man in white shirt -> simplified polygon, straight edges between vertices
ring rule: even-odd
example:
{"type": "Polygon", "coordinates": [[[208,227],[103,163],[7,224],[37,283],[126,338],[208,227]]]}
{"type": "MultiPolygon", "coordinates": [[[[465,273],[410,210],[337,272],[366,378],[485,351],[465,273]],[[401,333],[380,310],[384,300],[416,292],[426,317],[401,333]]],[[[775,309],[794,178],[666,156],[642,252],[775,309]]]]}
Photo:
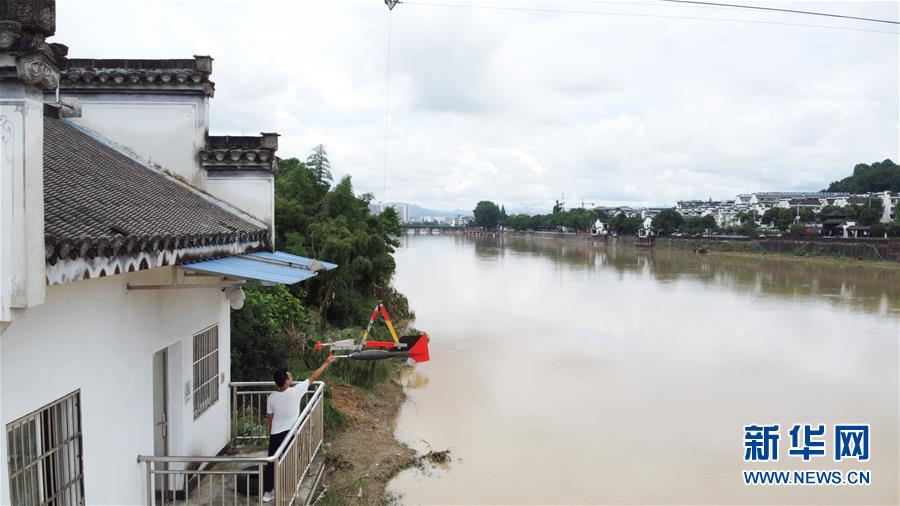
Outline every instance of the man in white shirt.
{"type": "MultiPolygon", "coordinates": [[[[334,360],[334,356],[330,354],[325,362],[305,380],[295,383],[290,373],[284,369],[276,371],[273,376],[274,381],[279,390],[269,395],[267,399],[267,423],[270,434],[269,441],[268,455],[273,456],[300,415],[300,406],[303,396],[309,389],[310,384],[318,379],[325,370],[334,360]]],[[[264,502],[271,502],[274,498],[274,465],[268,464],[264,473],[264,502]]]]}

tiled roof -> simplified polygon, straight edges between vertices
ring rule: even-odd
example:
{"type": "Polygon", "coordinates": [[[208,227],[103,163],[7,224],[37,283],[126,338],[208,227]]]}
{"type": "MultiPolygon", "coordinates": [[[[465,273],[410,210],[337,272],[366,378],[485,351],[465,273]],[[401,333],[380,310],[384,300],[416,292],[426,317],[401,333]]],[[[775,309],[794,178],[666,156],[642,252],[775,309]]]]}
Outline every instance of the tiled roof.
{"type": "Polygon", "coordinates": [[[224,249],[241,252],[257,250],[268,243],[268,232],[266,227],[211,197],[139,162],[61,119],[44,117],[44,193],[45,237],[48,264],[53,265],[60,260],[109,258],[144,254],[167,259],[159,261],[161,265],[221,255],[224,249]]]}

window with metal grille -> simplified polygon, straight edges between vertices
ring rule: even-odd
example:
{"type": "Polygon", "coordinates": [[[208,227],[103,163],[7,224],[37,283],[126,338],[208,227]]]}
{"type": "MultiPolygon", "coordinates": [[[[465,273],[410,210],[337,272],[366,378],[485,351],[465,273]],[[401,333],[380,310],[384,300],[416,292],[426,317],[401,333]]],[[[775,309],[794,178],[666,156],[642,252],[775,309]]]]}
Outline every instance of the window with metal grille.
{"type": "Polygon", "coordinates": [[[218,326],[214,325],[193,336],[193,403],[195,419],[219,400],[219,361],[218,326]]]}
{"type": "Polygon", "coordinates": [[[18,505],[85,505],[84,496],[80,402],[80,391],[76,391],[44,407],[6,425],[10,503],[18,505]]]}

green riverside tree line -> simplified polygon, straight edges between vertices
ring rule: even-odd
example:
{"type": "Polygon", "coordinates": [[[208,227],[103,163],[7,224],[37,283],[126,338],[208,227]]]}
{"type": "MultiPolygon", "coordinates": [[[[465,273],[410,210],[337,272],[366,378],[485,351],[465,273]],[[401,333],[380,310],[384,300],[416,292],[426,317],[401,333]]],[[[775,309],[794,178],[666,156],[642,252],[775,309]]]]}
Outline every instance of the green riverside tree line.
{"type": "MultiPolygon", "coordinates": [[[[754,236],[760,233],[757,223],[771,226],[778,231],[800,236],[806,233],[805,223],[819,223],[833,211],[839,211],[858,224],[871,227],[870,234],[874,237],[890,236],[900,238],[900,212],[896,212],[894,220],[887,224],[880,223],[884,204],[880,198],[874,197],[862,205],[854,204],[843,207],[825,206],[818,214],[807,208],[798,211],[794,208],[769,208],[761,217],[751,212],[741,212],[737,214],[738,225],[718,228],[714,216],[684,217],[673,208],[663,210],[652,219],[652,228],[662,235],[710,233],[728,233],[754,236]]],[[[518,214],[507,216],[504,208],[490,201],[479,201],[473,212],[475,226],[491,229],[500,226],[518,231],[531,230],[556,231],[563,227],[569,231],[589,232],[597,219],[607,224],[610,231],[622,235],[634,234],[642,227],[643,221],[638,215],[630,217],[621,212],[611,216],[604,211],[579,208],[564,211],[559,201],[554,205],[552,213],[539,215],[518,214]]],[[[888,158],[882,162],[855,165],[852,176],[834,182],[824,191],[856,193],[865,193],[887,191],[900,192],[900,167],[888,158]]]]}

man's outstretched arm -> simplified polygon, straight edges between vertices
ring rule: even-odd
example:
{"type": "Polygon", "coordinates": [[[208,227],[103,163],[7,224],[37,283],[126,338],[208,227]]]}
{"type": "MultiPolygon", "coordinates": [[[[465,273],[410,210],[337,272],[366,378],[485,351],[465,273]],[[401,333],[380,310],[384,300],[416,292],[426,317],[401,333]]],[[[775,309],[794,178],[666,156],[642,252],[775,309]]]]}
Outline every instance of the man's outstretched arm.
{"type": "Polygon", "coordinates": [[[310,384],[315,381],[324,373],[327,368],[336,358],[331,354],[329,354],[324,363],[317,369],[311,374],[308,380],[310,384]]]}

